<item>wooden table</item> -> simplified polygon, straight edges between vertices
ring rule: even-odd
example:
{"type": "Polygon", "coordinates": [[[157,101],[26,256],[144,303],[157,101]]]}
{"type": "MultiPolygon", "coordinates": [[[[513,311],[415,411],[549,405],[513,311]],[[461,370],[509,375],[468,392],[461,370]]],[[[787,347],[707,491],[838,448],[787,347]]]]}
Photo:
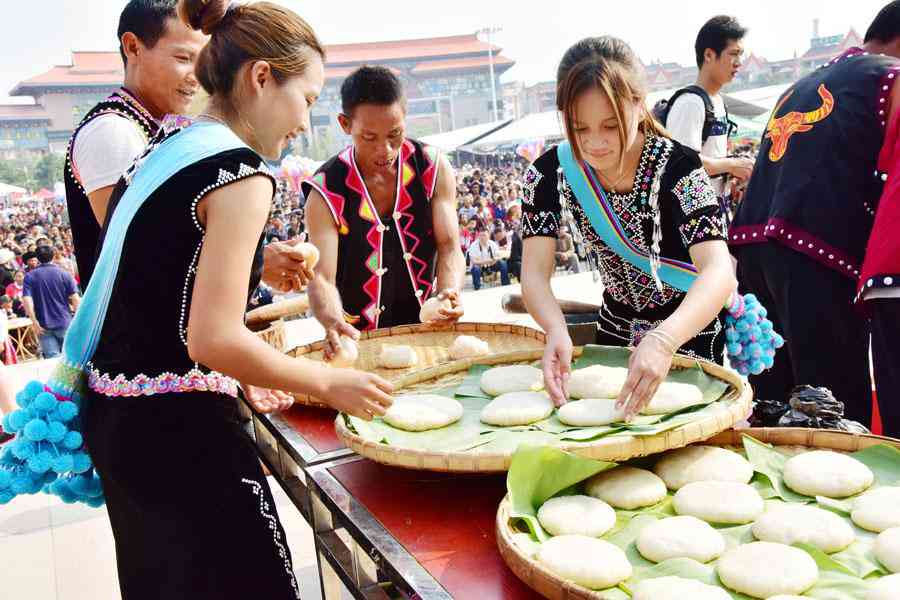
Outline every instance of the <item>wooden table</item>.
{"type": "Polygon", "coordinates": [[[17,318],[8,320],[8,330],[17,354],[20,361],[34,360],[39,358],[39,343],[32,329],[33,322],[27,318],[17,318]]]}
{"type": "Polygon", "coordinates": [[[415,471],[381,465],[356,455],[307,468],[311,520],[318,559],[324,600],[339,600],[340,590],[327,584],[337,577],[356,600],[436,600],[469,599],[538,600],[542,597],[523,583],[503,562],[495,541],[495,523],[497,508],[506,491],[505,475],[452,474],[415,471]]]}
{"type": "Polygon", "coordinates": [[[334,432],[335,410],[296,406],[281,414],[261,415],[242,403],[242,408],[261,458],[314,531],[322,595],[325,600],[339,599],[345,586],[356,600],[483,598],[511,600],[533,600],[540,598],[504,566],[494,539],[494,520],[499,503],[506,491],[505,475],[452,475],[412,471],[380,465],[358,456],[344,446],[334,432]]]}

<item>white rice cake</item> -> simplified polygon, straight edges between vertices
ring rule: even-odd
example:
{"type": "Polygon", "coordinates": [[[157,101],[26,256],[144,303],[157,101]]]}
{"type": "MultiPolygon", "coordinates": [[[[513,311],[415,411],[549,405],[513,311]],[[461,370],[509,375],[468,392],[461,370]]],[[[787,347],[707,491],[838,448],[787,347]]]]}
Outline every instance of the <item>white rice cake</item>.
{"type": "Polygon", "coordinates": [[[789,459],[784,466],[783,477],[785,484],[795,492],[809,496],[823,496],[831,498],[843,498],[855,495],[869,488],[874,481],[874,474],[865,464],[847,455],[831,451],[817,450],[797,455],[789,459]]]}
{"type": "Polygon", "coordinates": [[[509,392],[496,397],[483,408],[480,415],[480,420],[486,424],[505,427],[510,426],[527,425],[544,419],[551,415],[555,407],[545,392],[509,392]]]}
{"type": "Polygon", "coordinates": [[[386,423],[398,429],[415,432],[443,428],[457,421],[463,416],[463,408],[460,402],[452,398],[431,394],[413,395],[396,396],[392,405],[387,410],[382,418],[386,423]]]}

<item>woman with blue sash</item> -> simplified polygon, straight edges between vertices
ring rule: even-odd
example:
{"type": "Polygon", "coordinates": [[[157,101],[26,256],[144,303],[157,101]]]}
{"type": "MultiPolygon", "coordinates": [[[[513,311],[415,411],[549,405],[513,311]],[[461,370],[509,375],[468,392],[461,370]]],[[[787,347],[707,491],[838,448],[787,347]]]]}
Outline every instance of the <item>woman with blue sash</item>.
{"type": "Polygon", "coordinates": [[[524,175],[522,287],[528,310],[548,334],[543,363],[547,391],[558,405],[566,401],[572,349],[565,321],[551,291],[555,243],[559,228],[566,224],[586,250],[604,285],[597,340],[600,344],[636,347],[630,361],[628,378],[619,400],[629,416],[637,413],[651,398],[668,373],[675,351],[720,364],[725,360],[725,304],[737,286],[727,247],[727,220],[697,153],[670,139],[646,108],[643,75],[638,59],[623,41],[610,37],[583,39],[568,50],[559,65],[557,80],[557,106],[563,116],[567,140],[538,158],[524,175]]]}
{"type": "Polygon", "coordinates": [[[181,0],[178,15],[193,28],[211,36],[196,62],[196,77],[210,96],[209,110],[194,123],[166,125],[116,187],[95,271],[65,341],[63,361],[48,383],[32,382],[16,398],[22,408],[3,422],[18,434],[0,460],[0,503],[44,488],[68,502],[106,503],[115,540],[119,583],[123,600],[277,599],[300,598],[288,544],[254,447],[239,419],[236,399],[239,387],[255,406],[277,411],[291,405],[291,393],[312,394],[340,410],[370,419],[391,404],[389,383],[373,375],[288,357],[265,344],[243,325],[248,293],[261,280],[263,235],[276,185],[262,157],[277,159],[291,140],[309,127],[309,109],[322,89],[324,49],[309,25],[293,12],[268,2],[238,5],[224,0],[181,0]]]}

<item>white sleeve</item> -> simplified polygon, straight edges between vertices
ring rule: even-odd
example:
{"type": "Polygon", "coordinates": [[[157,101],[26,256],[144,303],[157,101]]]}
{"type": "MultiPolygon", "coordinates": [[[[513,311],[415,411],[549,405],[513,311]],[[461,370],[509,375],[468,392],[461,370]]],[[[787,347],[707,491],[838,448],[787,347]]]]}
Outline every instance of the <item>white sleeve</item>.
{"type": "Polygon", "coordinates": [[[132,165],[134,161],[146,148],[147,142],[136,124],[124,117],[114,114],[106,114],[98,117],[83,127],[79,132],[75,140],[72,159],[86,193],[90,194],[98,189],[116,184],[124,172],[132,165]]]}
{"type": "Polygon", "coordinates": [[[665,126],[674,139],[683,145],[691,148],[697,152],[701,152],[702,140],[702,132],[706,116],[706,111],[703,101],[697,94],[685,93],[678,97],[669,111],[665,126]]]}

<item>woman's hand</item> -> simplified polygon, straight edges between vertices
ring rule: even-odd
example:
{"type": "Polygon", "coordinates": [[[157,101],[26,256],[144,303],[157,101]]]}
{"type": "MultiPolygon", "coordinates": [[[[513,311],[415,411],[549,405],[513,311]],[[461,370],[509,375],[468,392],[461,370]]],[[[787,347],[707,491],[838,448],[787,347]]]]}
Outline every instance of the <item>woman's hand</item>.
{"type": "Polygon", "coordinates": [[[307,286],[309,282],[314,276],[313,271],[307,267],[304,257],[292,244],[284,242],[274,242],[265,246],[264,253],[263,281],[278,292],[285,293],[293,291],[299,291],[307,286]]]}
{"type": "Polygon", "coordinates": [[[276,390],[271,390],[255,386],[241,384],[244,397],[257,412],[265,414],[284,411],[291,407],[294,402],[294,397],[288,393],[276,390]]]}
{"type": "Polygon", "coordinates": [[[330,369],[325,375],[324,389],[320,394],[320,399],[336,410],[345,413],[367,420],[371,420],[376,416],[382,416],[393,403],[393,399],[390,395],[393,391],[393,385],[387,381],[373,374],[350,369],[330,369]]]}
{"type": "Polygon", "coordinates": [[[573,346],[567,330],[562,328],[550,332],[547,337],[542,363],[544,382],[544,386],[555,406],[559,407],[566,403],[568,398],[568,385],[571,369],[573,346]]]}
{"type": "Polygon", "coordinates": [[[665,379],[671,366],[674,353],[673,349],[667,346],[663,341],[652,335],[646,335],[630,356],[629,363],[628,376],[616,403],[616,409],[624,409],[626,423],[631,420],[637,414],[651,401],[659,386],[665,379]]]}
{"type": "Polygon", "coordinates": [[[458,290],[448,288],[440,292],[437,297],[440,301],[449,300],[451,307],[450,309],[440,308],[438,312],[440,317],[426,323],[435,328],[449,327],[457,323],[464,314],[464,310],[458,290]]]}

